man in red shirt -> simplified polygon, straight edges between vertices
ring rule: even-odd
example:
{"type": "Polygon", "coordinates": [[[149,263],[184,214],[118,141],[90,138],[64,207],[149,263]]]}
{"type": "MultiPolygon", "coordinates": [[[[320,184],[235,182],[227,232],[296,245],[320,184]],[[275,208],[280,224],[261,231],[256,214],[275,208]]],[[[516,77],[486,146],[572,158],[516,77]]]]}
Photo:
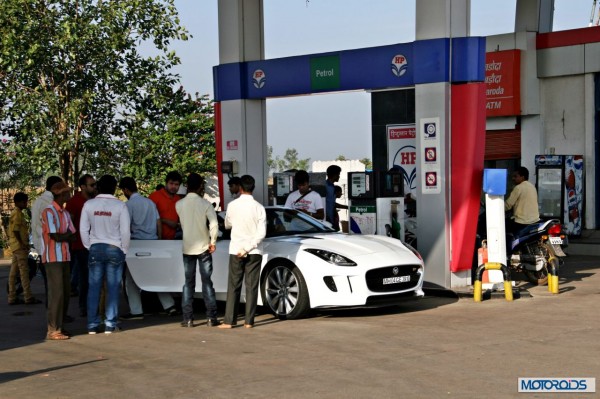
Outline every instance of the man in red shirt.
{"type": "Polygon", "coordinates": [[[79,191],[66,203],[66,209],[70,215],[77,232],[75,241],[71,243],[70,247],[71,255],[71,295],[79,289],[79,312],[81,317],[85,317],[87,313],[88,273],[88,250],[83,246],[79,230],[79,222],[84,204],[87,200],[95,197],[97,193],[96,181],[94,177],[88,174],[84,174],[78,181],[79,191]]]}
{"type": "Polygon", "coordinates": [[[149,199],[155,203],[159,214],[162,225],[162,235],[161,239],[175,239],[176,233],[179,226],[179,218],[175,206],[176,202],[181,198],[177,193],[182,182],[182,177],[177,171],[170,171],[166,177],[166,185],[165,187],[150,194],[149,199]]]}

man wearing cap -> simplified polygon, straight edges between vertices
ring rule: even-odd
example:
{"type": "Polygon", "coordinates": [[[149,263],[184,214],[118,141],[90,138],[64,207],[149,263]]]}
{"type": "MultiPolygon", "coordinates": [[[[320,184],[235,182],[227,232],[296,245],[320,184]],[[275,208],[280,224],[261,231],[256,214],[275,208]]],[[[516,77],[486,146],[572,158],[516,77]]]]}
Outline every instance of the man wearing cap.
{"type": "Polygon", "coordinates": [[[118,325],[118,316],[120,293],[125,256],[130,244],[130,218],[128,210],[125,204],[114,196],[117,185],[116,177],[109,175],[104,175],[98,180],[97,185],[99,194],[93,199],[87,201],[84,205],[81,216],[80,225],[80,232],[83,245],[89,250],[89,285],[87,311],[88,315],[88,321],[87,326],[89,334],[97,334],[101,320],[98,311],[101,289],[105,276],[107,287],[105,333],[110,334],[119,331],[118,325]]]}
{"type": "MultiPolygon", "coordinates": [[[[34,247],[38,254],[41,252],[42,242],[42,230],[41,217],[42,211],[52,203],[54,199],[52,192],[50,190],[55,183],[64,181],[58,176],[49,176],[46,181],[45,190],[33,203],[31,210],[31,222],[32,242],[34,247]]],[[[46,296],[46,307],[48,301],[47,294],[48,296],[47,278],[45,270],[45,266],[42,262],[40,265],[40,270],[42,273],[44,281],[46,296]]],[[[72,318],[65,314],[65,319],[72,322],[72,318]]]]}
{"type": "Polygon", "coordinates": [[[41,212],[41,220],[42,233],[41,250],[42,261],[46,266],[46,271],[48,282],[47,334],[47,340],[65,340],[69,338],[69,334],[62,328],[64,317],[67,314],[70,296],[70,257],[69,242],[75,239],[76,230],[72,222],[68,211],[63,208],[64,204],[71,198],[71,188],[61,181],[52,185],[50,190],[53,195],[53,202],[41,212]]]}

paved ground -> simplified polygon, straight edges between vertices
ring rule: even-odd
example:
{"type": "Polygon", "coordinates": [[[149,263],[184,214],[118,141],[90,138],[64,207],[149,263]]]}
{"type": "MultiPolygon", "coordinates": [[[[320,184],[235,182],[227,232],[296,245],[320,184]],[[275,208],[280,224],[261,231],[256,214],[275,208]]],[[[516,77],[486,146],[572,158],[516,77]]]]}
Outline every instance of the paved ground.
{"type": "MultiPolygon", "coordinates": [[[[69,341],[45,341],[45,322],[44,305],[7,307],[5,290],[8,267],[0,265],[0,352],[0,398],[221,398],[240,397],[307,398],[316,397],[385,398],[389,397],[420,398],[594,397],[594,394],[517,394],[517,378],[525,377],[600,377],[600,323],[598,305],[600,290],[600,257],[570,256],[562,272],[559,295],[550,295],[544,287],[532,287],[520,281],[520,286],[532,295],[510,302],[495,298],[475,304],[470,298],[428,297],[416,303],[387,308],[319,312],[307,320],[279,321],[267,314],[261,314],[254,329],[235,328],[227,331],[201,326],[191,329],[180,328],[177,320],[159,315],[123,323],[124,332],[111,335],[85,335],[85,321],[79,317],[68,327],[76,335],[69,341]]],[[[39,298],[44,293],[40,278],[35,278],[34,291],[39,298]]],[[[77,314],[75,298],[70,314],[77,314]]]]}

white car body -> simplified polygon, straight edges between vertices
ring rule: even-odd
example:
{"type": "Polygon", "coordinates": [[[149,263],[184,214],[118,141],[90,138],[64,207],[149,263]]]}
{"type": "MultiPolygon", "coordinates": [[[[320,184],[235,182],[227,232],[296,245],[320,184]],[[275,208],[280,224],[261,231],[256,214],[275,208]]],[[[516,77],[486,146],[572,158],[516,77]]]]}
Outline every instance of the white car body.
{"type": "MultiPolygon", "coordinates": [[[[323,223],[293,210],[279,207],[267,207],[269,222],[286,232],[275,232],[273,226],[268,227],[267,238],[260,244],[263,255],[259,305],[267,305],[277,315],[290,318],[301,317],[306,311],[302,310],[301,314],[289,314],[301,295],[308,294],[308,308],[349,307],[369,305],[378,302],[393,302],[407,298],[419,298],[424,295],[422,290],[424,266],[423,261],[413,249],[407,247],[398,240],[384,236],[366,235],[351,235],[335,232],[323,223]],[[354,262],[356,266],[340,266],[307,251],[321,250],[340,255],[354,262]],[[297,219],[302,224],[310,227],[310,231],[296,232],[289,231],[291,218],[297,219]],[[282,303],[276,306],[264,298],[274,298],[279,293],[289,295],[285,300],[290,309],[283,309],[287,306],[282,303]],[[294,281],[274,288],[272,283],[289,279],[294,281]],[[299,271],[302,277],[286,272],[285,268],[299,271]],[[278,274],[272,273],[273,267],[279,267],[278,274]],[[307,292],[301,292],[304,281],[307,292]]],[[[127,256],[127,264],[136,283],[141,289],[152,292],[182,292],[184,275],[181,240],[132,240],[127,256]]],[[[213,256],[213,281],[217,300],[225,301],[227,290],[229,240],[222,239],[217,242],[217,248],[213,256]]],[[[196,293],[201,294],[202,286],[198,270],[197,273],[196,293]]],[[[242,301],[245,296],[242,288],[242,301]]]]}

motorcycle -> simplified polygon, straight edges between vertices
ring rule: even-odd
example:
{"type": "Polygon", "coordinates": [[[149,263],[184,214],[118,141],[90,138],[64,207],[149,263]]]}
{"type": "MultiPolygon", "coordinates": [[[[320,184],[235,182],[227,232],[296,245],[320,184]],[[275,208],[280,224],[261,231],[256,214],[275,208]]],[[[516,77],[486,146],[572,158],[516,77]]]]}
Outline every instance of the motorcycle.
{"type": "Polygon", "coordinates": [[[562,248],[567,245],[567,237],[563,230],[559,220],[552,219],[530,225],[520,231],[515,236],[509,235],[507,242],[510,242],[511,253],[508,264],[510,269],[522,272],[530,283],[534,285],[545,285],[548,281],[548,272],[552,270],[552,262],[556,262],[553,266],[560,266],[563,262],[562,258],[566,256],[562,248]]]}

